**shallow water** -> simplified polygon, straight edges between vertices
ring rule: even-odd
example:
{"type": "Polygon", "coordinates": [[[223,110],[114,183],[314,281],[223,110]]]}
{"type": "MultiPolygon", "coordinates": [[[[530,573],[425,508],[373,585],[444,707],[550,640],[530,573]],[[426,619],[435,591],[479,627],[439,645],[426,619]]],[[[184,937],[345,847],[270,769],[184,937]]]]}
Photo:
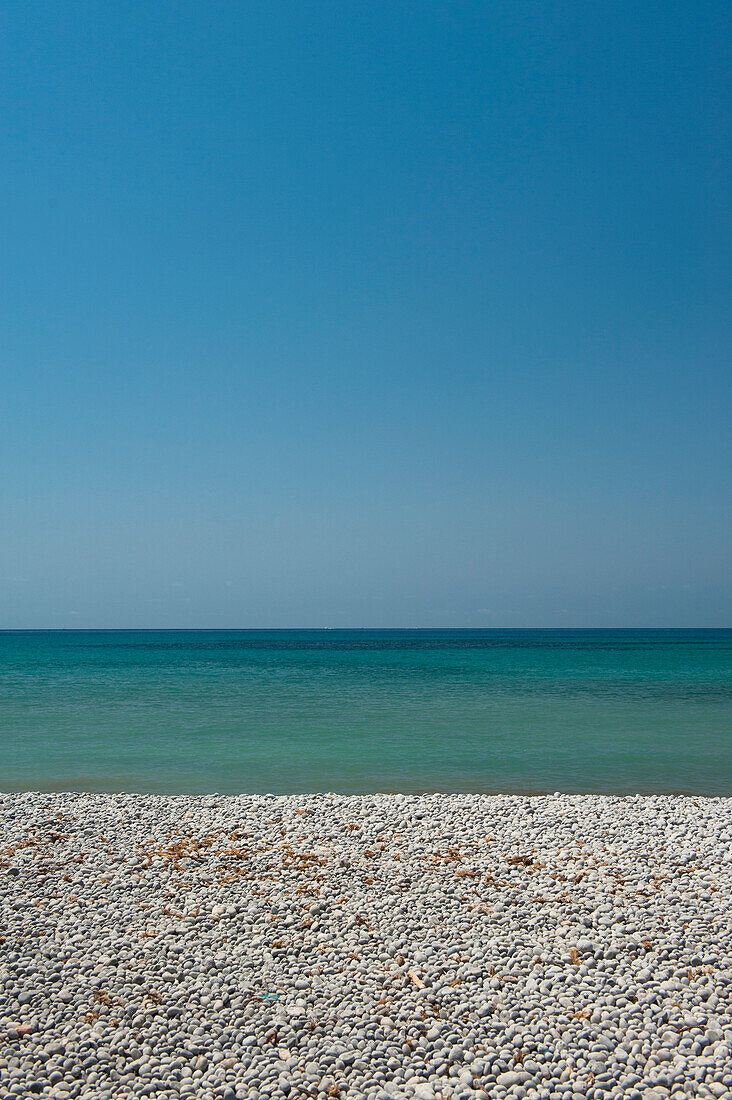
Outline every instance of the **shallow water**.
{"type": "Polygon", "coordinates": [[[326,631],[80,631],[0,633],[0,787],[4,789],[74,789],[177,792],[420,791],[556,791],[732,794],[732,631],[326,631]]]}

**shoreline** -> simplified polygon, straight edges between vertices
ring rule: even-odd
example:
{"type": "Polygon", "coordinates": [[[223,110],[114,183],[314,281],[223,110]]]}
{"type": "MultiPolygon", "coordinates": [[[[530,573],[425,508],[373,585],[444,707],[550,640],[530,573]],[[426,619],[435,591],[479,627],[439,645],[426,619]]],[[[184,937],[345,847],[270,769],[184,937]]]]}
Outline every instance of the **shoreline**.
{"type": "Polygon", "coordinates": [[[410,790],[391,789],[347,791],[338,790],[274,791],[174,791],[114,788],[77,787],[45,787],[37,788],[8,786],[0,791],[0,798],[20,796],[101,797],[166,798],[204,799],[208,798],[225,799],[252,798],[281,799],[305,797],[310,798],[379,798],[383,797],[436,798],[466,797],[473,798],[518,798],[541,799],[562,797],[571,798],[601,798],[627,800],[638,799],[671,798],[715,800],[732,800],[732,790],[728,793],[711,793],[687,789],[671,790],[647,790],[625,789],[609,791],[509,788],[501,790],[464,790],[427,787],[410,790]]]}
{"type": "Polygon", "coordinates": [[[407,1099],[627,1097],[656,1100],[675,1095],[732,1098],[732,799],[719,796],[553,794],[186,795],[14,792],[0,794],[0,937],[0,1097],[200,1097],[204,1100],[273,1097],[407,1099]]]}

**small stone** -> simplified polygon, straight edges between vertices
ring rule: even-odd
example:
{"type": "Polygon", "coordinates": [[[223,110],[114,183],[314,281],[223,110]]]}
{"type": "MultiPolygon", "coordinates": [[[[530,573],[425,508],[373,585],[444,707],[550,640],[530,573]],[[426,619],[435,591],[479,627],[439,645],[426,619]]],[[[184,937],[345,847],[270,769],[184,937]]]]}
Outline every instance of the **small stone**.
{"type": "Polygon", "coordinates": [[[507,1088],[517,1085],[521,1085],[531,1080],[530,1073],[523,1071],[507,1071],[498,1075],[496,1079],[497,1084],[507,1088]]]}

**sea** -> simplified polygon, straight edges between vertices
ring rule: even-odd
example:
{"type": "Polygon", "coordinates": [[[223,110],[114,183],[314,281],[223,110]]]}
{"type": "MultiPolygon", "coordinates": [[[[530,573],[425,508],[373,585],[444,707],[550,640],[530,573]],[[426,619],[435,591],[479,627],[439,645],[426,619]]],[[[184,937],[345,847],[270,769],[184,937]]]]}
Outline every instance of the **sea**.
{"type": "Polygon", "coordinates": [[[0,790],[61,790],[175,793],[422,792],[560,792],[732,794],[732,630],[338,630],[17,631],[0,633],[0,790]]]}

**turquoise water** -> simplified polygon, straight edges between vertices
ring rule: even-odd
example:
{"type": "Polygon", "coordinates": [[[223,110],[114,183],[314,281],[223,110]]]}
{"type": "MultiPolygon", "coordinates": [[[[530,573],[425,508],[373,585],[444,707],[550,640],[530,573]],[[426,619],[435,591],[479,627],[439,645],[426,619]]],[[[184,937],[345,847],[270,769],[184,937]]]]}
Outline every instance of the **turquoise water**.
{"type": "Polygon", "coordinates": [[[371,791],[375,790],[657,792],[732,794],[732,631],[332,631],[0,632],[0,788],[205,792],[371,791]]]}

